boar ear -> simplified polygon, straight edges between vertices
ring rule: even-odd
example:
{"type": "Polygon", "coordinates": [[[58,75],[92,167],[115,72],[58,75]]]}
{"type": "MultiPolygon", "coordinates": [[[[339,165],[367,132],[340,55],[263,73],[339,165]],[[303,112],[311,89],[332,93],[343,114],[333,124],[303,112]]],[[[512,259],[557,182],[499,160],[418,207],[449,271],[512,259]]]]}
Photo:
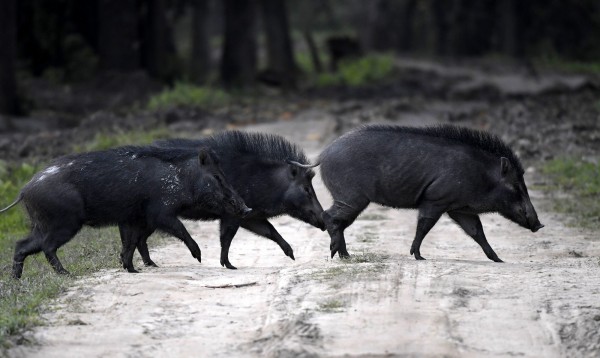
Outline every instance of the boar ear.
{"type": "Polygon", "coordinates": [[[199,151],[199,161],[200,165],[204,166],[207,165],[212,164],[212,159],[209,154],[208,150],[205,148],[201,148],[199,151]]]}
{"type": "Polygon", "coordinates": [[[501,173],[504,177],[507,174],[510,168],[510,164],[509,160],[505,157],[501,157],[501,173]]]}

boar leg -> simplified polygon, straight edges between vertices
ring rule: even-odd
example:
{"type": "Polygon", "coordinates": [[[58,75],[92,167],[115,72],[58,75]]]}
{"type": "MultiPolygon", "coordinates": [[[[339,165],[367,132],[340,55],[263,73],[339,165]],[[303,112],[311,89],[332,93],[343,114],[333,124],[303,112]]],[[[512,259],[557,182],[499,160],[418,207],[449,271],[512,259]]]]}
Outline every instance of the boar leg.
{"type": "Polygon", "coordinates": [[[444,210],[440,210],[434,207],[423,207],[419,209],[419,213],[416,234],[410,249],[410,254],[414,256],[416,260],[425,260],[425,258],[421,256],[420,251],[420,247],[424,238],[431,229],[437,222],[441,216],[444,210]]]}
{"type": "Polygon", "coordinates": [[[183,224],[178,218],[174,217],[163,217],[158,219],[157,226],[158,229],[166,233],[174,236],[184,242],[184,243],[188,248],[194,258],[201,262],[201,251],[197,244],[190,235],[183,224]]]}
{"type": "Polygon", "coordinates": [[[17,242],[15,248],[15,252],[13,260],[12,276],[17,279],[21,277],[25,260],[27,256],[38,253],[42,251],[41,244],[42,240],[41,235],[37,230],[34,230],[29,236],[17,242]]]}
{"type": "Polygon", "coordinates": [[[344,230],[353,223],[357,216],[368,206],[369,202],[362,202],[357,205],[349,205],[347,202],[339,200],[335,200],[331,208],[323,212],[322,217],[328,232],[331,238],[330,246],[331,256],[333,258],[337,252],[340,258],[349,258],[350,256],[346,248],[346,244],[344,234],[344,230]]]}
{"type": "Polygon", "coordinates": [[[64,245],[66,242],[70,241],[75,234],[79,231],[81,225],[77,225],[69,228],[62,228],[51,232],[47,234],[43,241],[42,250],[44,253],[47,260],[53,268],[58,274],[70,274],[62,265],[56,254],[57,249],[64,245]]]}
{"type": "Polygon", "coordinates": [[[474,214],[461,213],[457,212],[448,212],[449,216],[470,236],[478,243],[483,250],[487,257],[491,260],[497,262],[503,262],[497,255],[489,244],[485,236],[482,225],[478,216],[474,214]]]}
{"type": "Polygon", "coordinates": [[[138,273],[138,271],[134,268],[132,260],[133,260],[133,256],[136,246],[136,237],[135,233],[137,229],[133,226],[125,224],[119,224],[119,230],[122,244],[122,248],[120,256],[123,267],[125,269],[130,273],[138,273]]]}
{"type": "Polygon", "coordinates": [[[153,230],[146,228],[139,230],[138,234],[137,243],[137,249],[141,256],[145,266],[158,267],[149,256],[148,246],[147,245],[147,241],[149,237],[153,232],[153,230]]]}
{"type": "Polygon", "coordinates": [[[272,225],[267,219],[251,219],[249,220],[243,220],[241,223],[241,227],[254,233],[258,235],[269,239],[277,243],[280,247],[286,256],[290,257],[291,259],[295,260],[292,248],[283,238],[272,225]]]}
{"type": "Polygon", "coordinates": [[[229,217],[222,217],[220,223],[220,231],[221,253],[220,261],[221,265],[229,269],[238,269],[230,263],[228,256],[230,246],[232,241],[240,226],[240,223],[237,219],[229,217]]]}

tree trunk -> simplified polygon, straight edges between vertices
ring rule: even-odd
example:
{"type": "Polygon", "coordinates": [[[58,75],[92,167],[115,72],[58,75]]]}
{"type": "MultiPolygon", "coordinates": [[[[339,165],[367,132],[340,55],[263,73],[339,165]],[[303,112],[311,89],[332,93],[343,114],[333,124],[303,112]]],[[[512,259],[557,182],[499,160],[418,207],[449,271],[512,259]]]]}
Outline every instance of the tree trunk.
{"type": "Polygon", "coordinates": [[[98,36],[98,51],[102,68],[108,70],[127,71],[131,71],[139,68],[138,31],[138,20],[136,2],[135,0],[98,0],[98,19],[99,23],[98,36]]]}
{"type": "Polygon", "coordinates": [[[266,37],[268,69],[278,79],[285,88],[290,88],[295,86],[295,82],[297,71],[297,67],[294,60],[291,38],[290,38],[287,12],[285,0],[260,0],[266,37]]]}
{"type": "Polygon", "coordinates": [[[210,72],[211,63],[210,58],[209,27],[209,6],[210,0],[196,0],[192,2],[193,9],[192,30],[192,50],[190,62],[190,75],[193,82],[200,84],[205,83],[210,72]]]}
{"type": "Polygon", "coordinates": [[[170,67],[168,62],[169,50],[169,37],[171,33],[167,23],[165,0],[149,0],[148,5],[146,23],[145,49],[144,54],[145,63],[149,74],[156,78],[166,79],[170,74],[170,67]]]}
{"type": "Polygon", "coordinates": [[[307,44],[311,58],[311,61],[313,65],[313,68],[316,73],[323,73],[323,68],[318,49],[311,33],[308,29],[303,31],[303,36],[307,44]]]}
{"type": "Polygon", "coordinates": [[[220,69],[221,79],[226,87],[242,87],[250,85],[254,83],[256,75],[257,56],[256,47],[256,5],[254,0],[225,0],[224,4],[225,20],[225,35],[223,52],[220,69]]]}
{"type": "MultiPolygon", "coordinates": [[[[16,90],[16,76],[15,78],[16,65],[16,0],[1,0],[0,3],[0,100],[0,114],[6,114],[13,115],[18,113],[18,102],[16,90]]],[[[0,123],[0,127],[9,125],[7,118],[0,116],[0,123]]]]}

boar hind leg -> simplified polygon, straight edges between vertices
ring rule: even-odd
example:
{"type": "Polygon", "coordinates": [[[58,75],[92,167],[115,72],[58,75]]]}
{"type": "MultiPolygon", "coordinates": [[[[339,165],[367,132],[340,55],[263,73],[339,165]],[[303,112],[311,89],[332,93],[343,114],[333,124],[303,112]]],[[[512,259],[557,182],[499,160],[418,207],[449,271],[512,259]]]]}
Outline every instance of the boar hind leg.
{"type": "Polygon", "coordinates": [[[133,263],[133,256],[137,243],[136,238],[136,234],[137,228],[129,225],[121,224],[119,226],[119,230],[122,244],[122,248],[120,256],[123,267],[125,269],[130,273],[138,273],[138,271],[134,268],[133,263]]]}
{"type": "Polygon", "coordinates": [[[497,262],[503,262],[497,255],[489,244],[485,236],[482,225],[478,216],[473,214],[462,213],[454,212],[448,212],[449,216],[470,236],[478,243],[483,250],[487,257],[491,260],[497,262]]]}
{"type": "Polygon", "coordinates": [[[143,229],[145,230],[140,230],[139,235],[137,241],[137,249],[141,256],[145,266],[158,267],[149,256],[149,252],[147,244],[147,240],[153,231],[149,229],[143,229]]]}
{"type": "Polygon", "coordinates": [[[410,254],[414,256],[416,260],[425,260],[425,258],[421,256],[420,251],[420,247],[424,238],[435,224],[436,224],[443,212],[433,207],[424,207],[419,209],[419,213],[417,227],[415,237],[411,246],[410,254]]]}
{"type": "Polygon", "coordinates": [[[17,279],[21,277],[24,265],[24,262],[27,256],[38,253],[42,251],[42,235],[38,232],[34,231],[27,237],[21,240],[16,243],[14,256],[13,261],[12,276],[17,279]]]}
{"type": "Polygon", "coordinates": [[[368,201],[362,202],[358,205],[350,205],[343,201],[335,200],[331,208],[323,212],[322,217],[331,239],[330,245],[331,257],[333,258],[337,252],[340,258],[349,258],[350,256],[346,248],[346,244],[344,234],[344,230],[353,223],[357,216],[366,208],[369,203],[368,201]]]}
{"type": "Polygon", "coordinates": [[[70,228],[64,228],[51,232],[45,237],[43,242],[42,249],[44,253],[46,258],[53,268],[58,274],[70,274],[62,265],[56,253],[57,249],[59,248],[72,239],[74,235],[78,232],[81,226],[77,225],[70,228]]]}
{"type": "Polygon", "coordinates": [[[252,232],[256,234],[267,238],[277,243],[280,247],[286,256],[290,257],[291,259],[295,260],[292,248],[283,238],[272,225],[268,220],[264,219],[253,219],[249,220],[243,220],[241,224],[243,228],[252,232]]]}
{"type": "Polygon", "coordinates": [[[221,253],[220,262],[222,266],[231,269],[238,269],[230,263],[228,256],[231,243],[241,224],[235,219],[222,217],[220,223],[220,231],[221,253]]]}

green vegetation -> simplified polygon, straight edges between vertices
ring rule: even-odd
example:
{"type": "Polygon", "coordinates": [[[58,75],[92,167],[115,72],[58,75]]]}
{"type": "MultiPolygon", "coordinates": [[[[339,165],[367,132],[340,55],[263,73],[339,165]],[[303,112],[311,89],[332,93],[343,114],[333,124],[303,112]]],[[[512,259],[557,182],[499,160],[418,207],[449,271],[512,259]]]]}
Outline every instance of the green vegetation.
{"type": "Polygon", "coordinates": [[[132,144],[139,145],[148,144],[158,139],[169,137],[169,131],[164,127],[162,128],[155,129],[148,131],[133,131],[121,132],[114,134],[99,133],[89,142],[77,145],[73,148],[75,152],[81,152],[99,150],[103,150],[119,146],[132,144]]]}
{"type": "Polygon", "coordinates": [[[374,55],[370,55],[355,59],[349,59],[340,63],[338,71],[334,73],[325,72],[318,75],[315,80],[316,87],[325,87],[343,85],[354,87],[362,86],[376,83],[384,81],[393,75],[394,67],[394,56],[385,54],[378,54],[374,55]]]}
{"type": "Polygon", "coordinates": [[[557,189],[570,195],[568,197],[555,200],[555,209],[559,211],[571,214],[578,220],[577,224],[585,227],[596,228],[600,227],[600,167],[598,163],[587,162],[579,159],[569,158],[560,158],[547,162],[543,168],[543,173],[547,175],[556,185],[543,188],[548,191],[557,189]]]}
{"type": "Polygon", "coordinates": [[[388,259],[388,255],[375,253],[363,252],[359,253],[351,254],[351,258],[338,261],[330,267],[323,270],[316,271],[311,274],[312,278],[322,281],[334,281],[347,278],[355,278],[358,276],[364,276],[369,277],[372,275],[382,272],[386,267],[385,261],[388,259]]]}
{"type": "Polygon", "coordinates": [[[330,299],[326,301],[319,304],[319,310],[323,312],[333,313],[343,311],[341,310],[345,307],[345,303],[340,300],[334,299],[330,299]]]}
{"type": "Polygon", "coordinates": [[[173,88],[165,90],[151,97],[148,103],[148,109],[155,110],[165,109],[178,106],[185,106],[209,109],[225,106],[231,103],[232,99],[231,95],[221,89],[209,87],[200,86],[179,82],[173,88]]]}
{"type": "Polygon", "coordinates": [[[563,59],[556,56],[548,56],[546,57],[542,57],[534,60],[534,65],[537,67],[543,68],[551,70],[555,70],[572,73],[600,74],[600,61],[590,62],[578,61],[563,59]]]}

